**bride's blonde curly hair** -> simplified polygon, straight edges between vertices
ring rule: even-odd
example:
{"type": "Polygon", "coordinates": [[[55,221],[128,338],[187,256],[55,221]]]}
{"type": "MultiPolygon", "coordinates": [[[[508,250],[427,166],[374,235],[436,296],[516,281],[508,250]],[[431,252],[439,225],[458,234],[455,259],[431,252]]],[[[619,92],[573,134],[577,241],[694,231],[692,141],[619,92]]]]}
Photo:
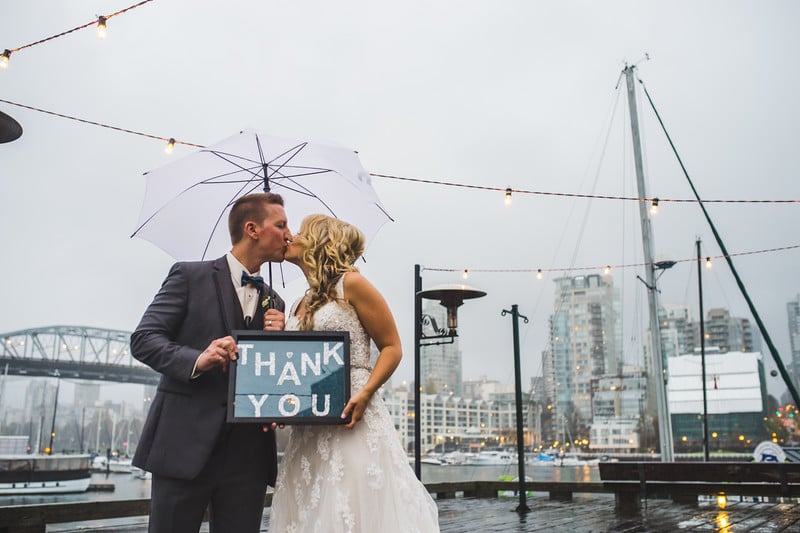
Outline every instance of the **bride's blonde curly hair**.
{"type": "Polygon", "coordinates": [[[313,325],[313,317],[316,311],[325,304],[337,298],[335,286],[341,276],[348,272],[359,272],[354,263],[363,254],[365,243],[364,234],[356,227],[338,219],[324,215],[317,214],[308,216],[302,221],[299,232],[294,236],[294,242],[300,245],[301,249],[300,263],[304,265],[309,286],[306,298],[306,310],[299,324],[299,330],[311,330],[313,325]]]}

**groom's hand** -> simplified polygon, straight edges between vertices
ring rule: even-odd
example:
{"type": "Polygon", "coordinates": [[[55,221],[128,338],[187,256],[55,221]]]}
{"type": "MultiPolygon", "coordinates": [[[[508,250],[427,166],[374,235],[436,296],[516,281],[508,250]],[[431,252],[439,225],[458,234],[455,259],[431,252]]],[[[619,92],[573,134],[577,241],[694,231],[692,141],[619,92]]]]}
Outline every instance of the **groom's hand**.
{"type": "Polygon", "coordinates": [[[227,371],[228,363],[236,359],[236,352],[237,346],[233,336],[226,336],[212,341],[209,345],[200,355],[196,364],[196,370],[200,372],[206,372],[217,367],[222,367],[223,371],[227,371]]]}

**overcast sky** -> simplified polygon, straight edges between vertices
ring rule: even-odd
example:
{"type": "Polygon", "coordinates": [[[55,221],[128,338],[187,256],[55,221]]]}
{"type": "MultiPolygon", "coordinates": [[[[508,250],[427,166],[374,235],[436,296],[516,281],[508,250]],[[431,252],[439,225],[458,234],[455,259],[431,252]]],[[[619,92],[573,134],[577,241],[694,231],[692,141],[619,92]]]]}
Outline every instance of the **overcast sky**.
{"type": "MultiPolygon", "coordinates": [[[[800,3],[789,1],[620,1],[544,2],[529,0],[456,1],[260,1],[156,0],[109,20],[105,42],[90,27],[13,54],[8,70],[0,71],[0,98],[131,130],[208,146],[246,127],[289,138],[330,141],[355,149],[369,172],[487,187],[612,196],[637,196],[624,85],[616,86],[625,63],[635,63],[700,194],[705,199],[800,199],[800,119],[798,66],[800,3]]],[[[413,264],[456,272],[424,271],[423,286],[460,282],[462,270],[546,269],[540,282],[533,273],[473,272],[467,282],[489,294],[460,308],[460,334],[465,379],[487,378],[513,383],[512,323],[500,313],[515,303],[531,323],[520,325],[524,380],[541,373],[540,355],[547,345],[547,320],[553,310],[555,276],[599,272],[584,267],[639,264],[643,261],[637,204],[626,201],[515,194],[512,206],[503,206],[503,193],[375,178],[374,187],[396,222],[385,225],[370,245],[362,270],[385,295],[400,327],[406,356],[395,379],[409,379],[413,372],[413,264]]],[[[53,325],[84,325],[132,331],[174,261],[151,243],[131,237],[144,196],[144,173],[195,150],[181,145],[168,157],[161,141],[59,118],[0,102],[0,109],[22,123],[24,136],[0,147],[1,332],[53,325]]],[[[790,361],[786,303],[797,296],[800,250],[735,257],[735,264],[785,361],[790,361]]],[[[31,1],[6,3],[0,22],[0,49],[20,47],[127,7],[135,1],[31,1]]],[[[797,204],[709,204],[708,208],[730,253],[799,245],[797,204]]],[[[720,254],[697,204],[664,204],[652,223],[657,259],[693,259],[696,237],[702,238],[703,256],[720,254]]],[[[646,102],[639,93],[650,197],[691,199],[691,191],[646,102]]],[[[623,296],[625,358],[637,362],[647,323],[642,266],[612,271],[623,296]]],[[[726,265],[720,260],[704,276],[704,308],[727,307],[737,316],[750,316],[726,265]]],[[[697,316],[696,264],[686,260],[664,274],[660,281],[662,303],[689,305],[697,316]]],[[[281,290],[289,301],[303,291],[302,281],[281,290]]]]}

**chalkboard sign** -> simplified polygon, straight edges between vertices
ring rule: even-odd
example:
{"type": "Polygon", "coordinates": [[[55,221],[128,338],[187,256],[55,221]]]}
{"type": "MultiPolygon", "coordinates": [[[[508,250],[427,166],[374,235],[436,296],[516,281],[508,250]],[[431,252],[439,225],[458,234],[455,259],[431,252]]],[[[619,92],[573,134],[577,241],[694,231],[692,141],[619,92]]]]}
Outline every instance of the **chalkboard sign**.
{"type": "Polygon", "coordinates": [[[342,424],[350,421],[340,416],[350,396],[350,346],[349,331],[272,331],[242,330],[233,332],[238,344],[238,359],[229,365],[229,392],[227,422],[297,424],[342,424]]]}

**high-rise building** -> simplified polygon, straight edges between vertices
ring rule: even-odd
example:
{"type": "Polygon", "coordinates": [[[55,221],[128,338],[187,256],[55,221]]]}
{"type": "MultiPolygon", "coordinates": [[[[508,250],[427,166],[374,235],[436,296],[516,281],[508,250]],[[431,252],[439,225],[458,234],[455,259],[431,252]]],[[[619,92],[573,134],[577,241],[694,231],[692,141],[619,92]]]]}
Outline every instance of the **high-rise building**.
{"type": "Polygon", "coordinates": [[[74,384],[74,404],[75,408],[80,409],[86,407],[91,407],[97,405],[99,401],[100,391],[100,384],[96,382],[82,381],[74,384]]]}
{"type": "Polygon", "coordinates": [[[791,352],[791,373],[794,380],[795,386],[800,386],[800,293],[797,298],[787,303],[787,310],[791,352]]]}
{"type": "MultiPolygon", "coordinates": [[[[420,358],[420,372],[423,391],[427,394],[436,394],[462,396],[462,359],[458,337],[454,337],[454,343],[449,343],[425,346],[421,347],[420,358]]],[[[437,302],[427,300],[424,304],[422,313],[432,319],[439,328],[446,327],[446,309],[437,302]]]]}
{"type": "Polygon", "coordinates": [[[588,427],[592,420],[592,381],[606,374],[619,374],[621,362],[621,328],[619,291],[613,287],[613,277],[594,274],[570,277],[561,277],[554,280],[556,287],[554,312],[550,319],[550,361],[543,366],[553,369],[554,408],[556,420],[565,419],[574,430],[588,427]]]}
{"type": "MultiPolygon", "coordinates": [[[[659,310],[660,333],[662,341],[662,352],[664,357],[667,358],[692,352],[694,347],[695,325],[692,321],[692,316],[689,307],[685,305],[663,305],[659,310]]],[[[649,342],[650,336],[648,334],[648,354],[650,349],[649,342]]]]}
{"type": "MultiPolygon", "coordinates": [[[[732,317],[727,309],[721,308],[715,308],[708,311],[704,329],[706,339],[705,346],[717,346],[722,353],[731,352],[753,352],[759,350],[757,339],[754,335],[750,322],[747,318],[732,317]]],[[[695,348],[699,348],[699,332],[695,348]]]]}

